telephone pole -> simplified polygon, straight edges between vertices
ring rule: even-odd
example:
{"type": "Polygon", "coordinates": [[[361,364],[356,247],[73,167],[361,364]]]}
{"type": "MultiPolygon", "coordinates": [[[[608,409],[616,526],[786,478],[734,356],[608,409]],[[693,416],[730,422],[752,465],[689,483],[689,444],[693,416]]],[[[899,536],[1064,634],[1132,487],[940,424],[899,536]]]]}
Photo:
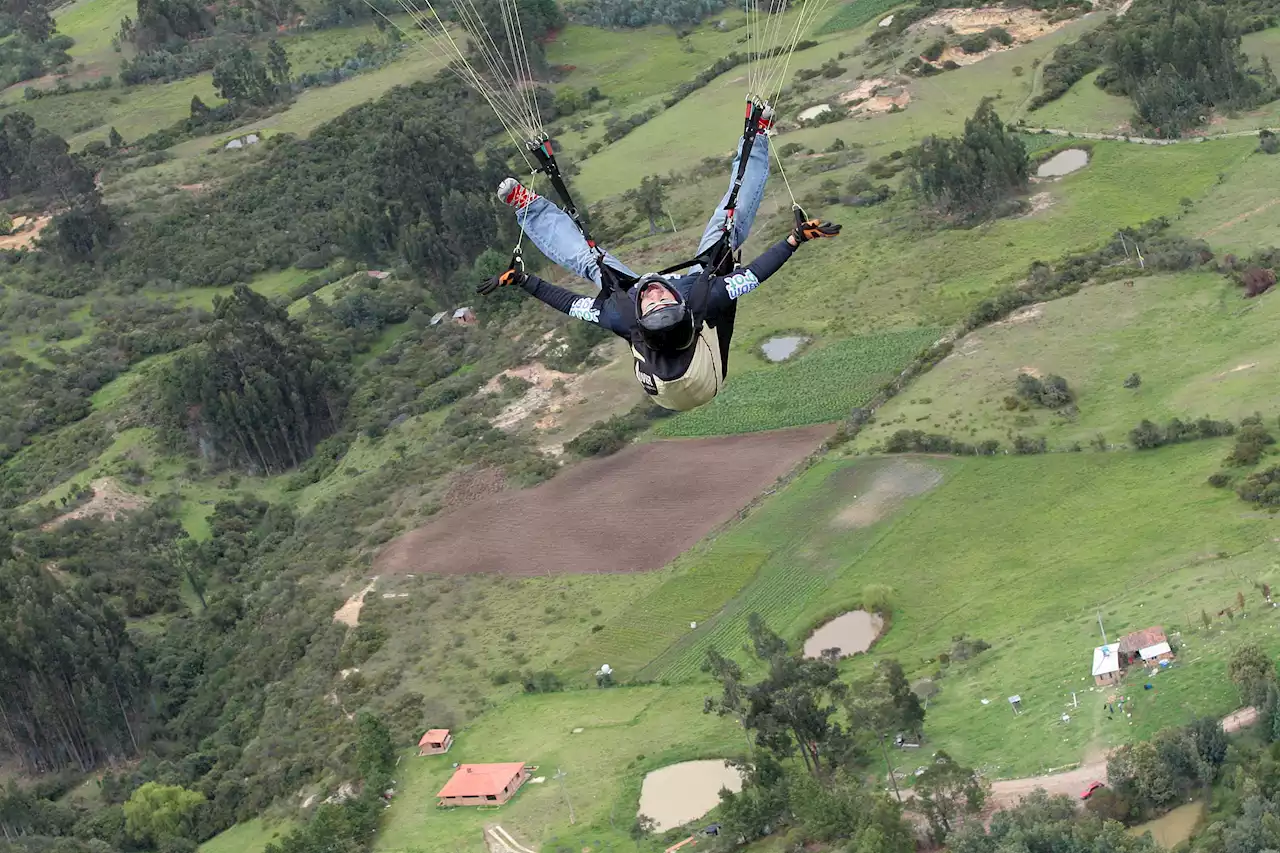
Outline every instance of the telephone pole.
{"type": "Polygon", "coordinates": [[[1105,633],[1105,629],[1102,622],[1100,611],[1098,611],[1097,614],[1098,621],[1103,640],[1104,641],[1103,646],[1108,645],[1107,638],[1105,633]]]}
{"type": "Polygon", "coordinates": [[[561,792],[569,809],[570,821],[571,825],[576,823],[573,806],[565,788],[563,780],[567,775],[563,770],[558,767],[554,778],[559,782],[561,792]]]}

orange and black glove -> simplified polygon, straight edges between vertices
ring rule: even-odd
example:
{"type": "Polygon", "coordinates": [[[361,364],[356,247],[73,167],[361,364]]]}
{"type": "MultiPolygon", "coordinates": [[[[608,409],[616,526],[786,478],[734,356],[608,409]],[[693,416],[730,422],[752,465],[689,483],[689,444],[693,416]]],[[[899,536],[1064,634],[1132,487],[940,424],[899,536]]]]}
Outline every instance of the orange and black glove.
{"type": "Polygon", "coordinates": [[[797,223],[793,231],[797,244],[820,238],[832,238],[839,235],[842,225],[816,219],[807,219],[797,223]]]}
{"type": "Polygon", "coordinates": [[[522,257],[518,251],[512,255],[511,265],[504,272],[487,280],[477,287],[477,292],[482,295],[488,295],[500,287],[522,285],[528,277],[524,269],[522,257]]]}

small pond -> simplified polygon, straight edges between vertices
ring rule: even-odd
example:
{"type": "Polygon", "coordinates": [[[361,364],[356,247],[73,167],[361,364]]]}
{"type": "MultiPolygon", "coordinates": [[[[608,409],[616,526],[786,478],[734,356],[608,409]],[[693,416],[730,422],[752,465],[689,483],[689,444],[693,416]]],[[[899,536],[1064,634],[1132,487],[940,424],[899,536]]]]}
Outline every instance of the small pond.
{"type": "Polygon", "coordinates": [[[798,117],[800,121],[808,121],[830,111],[831,109],[830,105],[825,103],[808,108],[801,112],[798,117]]]}
{"type": "Polygon", "coordinates": [[[735,792],[741,791],[743,784],[739,771],[719,759],[684,762],[661,768],[646,775],[643,781],[638,812],[654,820],[656,832],[662,832],[703,817],[720,803],[719,792],[723,787],[735,792]]]}
{"type": "Polygon", "coordinates": [[[1158,845],[1166,849],[1171,849],[1183,841],[1189,839],[1196,829],[1204,813],[1205,805],[1202,801],[1185,804],[1156,819],[1132,827],[1127,831],[1129,835],[1139,836],[1149,830],[1158,845]]]}
{"type": "Polygon", "coordinates": [[[800,336],[784,336],[771,339],[762,344],[762,349],[766,358],[770,361],[775,362],[783,361],[791,357],[802,344],[807,342],[808,338],[800,336]]]}
{"type": "Polygon", "coordinates": [[[1082,149],[1068,149],[1058,153],[1041,164],[1037,170],[1037,177],[1056,177],[1066,175],[1084,168],[1089,162],[1089,153],[1082,149]]]}
{"type": "Polygon", "coordinates": [[[821,626],[804,642],[804,656],[811,658],[819,657],[825,649],[838,648],[842,656],[863,652],[869,649],[879,635],[884,625],[884,619],[878,615],[861,610],[856,610],[841,615],[821,626]]]}

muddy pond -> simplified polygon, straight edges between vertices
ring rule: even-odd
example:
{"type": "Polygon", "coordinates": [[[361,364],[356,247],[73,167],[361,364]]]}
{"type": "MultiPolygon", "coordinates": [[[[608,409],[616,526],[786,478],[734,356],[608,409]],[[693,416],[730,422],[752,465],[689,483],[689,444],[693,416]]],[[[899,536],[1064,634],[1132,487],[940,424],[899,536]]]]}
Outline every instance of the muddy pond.
{"type": "Polygon", "coordinates": [[[1183,805],[1156,819],[1132,827],[1127,831],[1129,835],[1139,836],[1148,831],[1152,833],[1153,838],[1158,845],[1166,849],[1172,849],[1180,843],[1190,838],[1201,821],[1205,808],[1204,802],[1194,802],[1183,805]]]}
{"type": "Polygon", "coordinates": [[[804,642],[804,656],[811,658],[819,657],[824,650],[838,647],[841,656],[864,652],[873,644],[883,628],[884,623],[883,618],[876,614],[861,610],[856,610],[841,615],[821,626],[804,642]]]}
{"type": "Polygon", "coordinates": [[[1082,149],[1068,149],[1060,152],[1044,162],[1038,168],[1036,174],[1039,178],[1057,177],[1072,173],[1085,167],[1089,160],[1089,153],[1082,149]]]}
{"type": "Polygon", "coordinates": [[[770,339],[761,345],[765,357],[772,362],[781,362],[791,357],[801,345],[808,341],[808,338],[800,336],[784,336],[770,339]]]}
{"type": "Polygon", "coordinates": [[[719,792],[724,787],[736,793],[742,790],[742,779],[737,769],[729,766],[721,759],[684,762],[661,768],[646,775],[642,785],[639,808],[639,813],[655,820],[655,831],[662,832],[703,817],[720,803],[719,792]]]}

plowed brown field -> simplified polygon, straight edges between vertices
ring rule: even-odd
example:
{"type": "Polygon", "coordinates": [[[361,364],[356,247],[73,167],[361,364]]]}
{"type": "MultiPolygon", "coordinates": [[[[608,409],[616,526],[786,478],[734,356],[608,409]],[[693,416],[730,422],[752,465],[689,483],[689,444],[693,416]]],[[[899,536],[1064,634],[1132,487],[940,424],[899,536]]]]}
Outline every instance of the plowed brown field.
{"type": "Polygon", "coordinates": [[[375,562],[376,574],[422,573],[459,574],[482,572],[524,575],[636,572],[659,569],[726,521],[814,450],[834,429],[824,426],[694,440],[666,440],[632,446],[604,459],[587,461],[534,488],[488,495],[455,510],[445,512],[427,524],[388,543],[375,562]]]}

